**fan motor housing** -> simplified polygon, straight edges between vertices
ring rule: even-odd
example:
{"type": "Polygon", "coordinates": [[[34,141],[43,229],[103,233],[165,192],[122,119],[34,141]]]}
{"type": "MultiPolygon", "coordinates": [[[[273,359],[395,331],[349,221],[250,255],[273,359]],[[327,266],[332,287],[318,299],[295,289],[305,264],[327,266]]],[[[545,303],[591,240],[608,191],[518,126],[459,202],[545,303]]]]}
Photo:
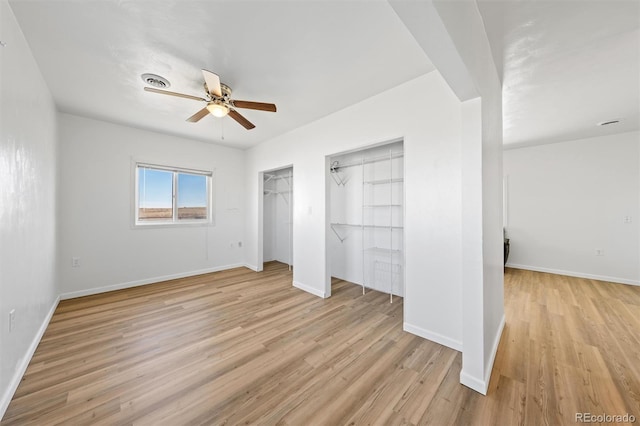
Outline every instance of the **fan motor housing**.
{"type": "MultiPolygon", "coordinates": [[[[227,101],[229,100],[231,96],[232,90],[230,87],[223,83],[220,83],[221,90],[222,96],[221,98],[227,101]]],[[[204,83],[205,92],[208,93],[210,92],[206,83],[204,83]]]]}
{"type": "Polygon", "coordinates": [[[228,86],[222,83],[220,84],[223,97],[230,97],[232,92],[231,88],[228,86]]]}

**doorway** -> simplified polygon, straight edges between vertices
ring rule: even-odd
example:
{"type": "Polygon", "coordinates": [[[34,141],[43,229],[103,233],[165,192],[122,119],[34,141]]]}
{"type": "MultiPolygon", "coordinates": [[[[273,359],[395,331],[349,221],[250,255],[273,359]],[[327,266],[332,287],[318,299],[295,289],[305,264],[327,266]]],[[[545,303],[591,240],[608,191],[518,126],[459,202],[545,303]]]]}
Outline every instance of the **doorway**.
{"type": "Polygon", "coordinates": [[[263,172],[263,226],[262,265],[267,262],[276,261],[286,264],[291,272],[293,265],[293,167],[289,167],[263,172]]]}
{"type": "Polygon", "coordinates": [[[329,209],[329,230],[327,234],[327,245],[330,256],[330,276],[361,286],[363,294],[369,289],[388,294],[392,303],[394,296],[404,297],[404,158],[403,141],[399,140],[329,157],[328,179],[329,209]]]}

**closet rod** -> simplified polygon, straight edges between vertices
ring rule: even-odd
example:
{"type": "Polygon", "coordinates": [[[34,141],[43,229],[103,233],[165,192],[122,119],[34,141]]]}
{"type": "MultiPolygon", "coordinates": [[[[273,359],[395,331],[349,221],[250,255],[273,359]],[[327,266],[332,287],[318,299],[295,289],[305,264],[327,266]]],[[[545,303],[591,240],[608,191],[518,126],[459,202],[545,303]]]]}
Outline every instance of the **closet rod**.
{"type": "MultiPolygon", "coordinates": [[[[357,162],[354,161],[349,163],[341,164],[333,168],[336,172],[343,168],[353,167],[383,161],[389,161],[390,157],[389,155],[384,155],[386,156],[374,157],[369,159],[365,159],[357,162]]],[[[400,158],[404,156],[403,152],[391,153],[391,158],[400,158]]]]}
{"type": "Polygon", "coordinates": [[[266,178],[265,181],[273,179],[273,180],[286,179],[290,179],[290,176],[288,175],[278,175],[265,173],[264,176],[266,178]]]}

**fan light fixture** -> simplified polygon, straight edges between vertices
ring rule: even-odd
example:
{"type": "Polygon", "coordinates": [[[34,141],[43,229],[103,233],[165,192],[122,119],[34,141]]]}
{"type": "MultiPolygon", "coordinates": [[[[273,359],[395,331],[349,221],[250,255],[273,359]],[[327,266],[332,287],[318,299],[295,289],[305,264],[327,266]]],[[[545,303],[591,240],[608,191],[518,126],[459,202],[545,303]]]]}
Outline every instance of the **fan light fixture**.
{"type": "Polygon", "coordinates": [[[213,116],[221,118],[227,115],[229,111],[229,108],[225,105],[213,102],[210,102],[206,107],[207,109],[213,116]]]}

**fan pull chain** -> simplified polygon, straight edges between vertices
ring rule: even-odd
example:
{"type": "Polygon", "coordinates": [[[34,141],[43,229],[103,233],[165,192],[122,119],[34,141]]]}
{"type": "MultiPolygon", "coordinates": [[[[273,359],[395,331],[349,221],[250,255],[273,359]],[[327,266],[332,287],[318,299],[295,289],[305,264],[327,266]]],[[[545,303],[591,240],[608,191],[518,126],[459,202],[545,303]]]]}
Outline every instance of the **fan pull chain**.
{"type": "Polygon", "coordinates": [[[226,139],[224,137],[224,125],[225,119],[224,117],[221,121],[221,140],[222,140],[226,139]]]}

